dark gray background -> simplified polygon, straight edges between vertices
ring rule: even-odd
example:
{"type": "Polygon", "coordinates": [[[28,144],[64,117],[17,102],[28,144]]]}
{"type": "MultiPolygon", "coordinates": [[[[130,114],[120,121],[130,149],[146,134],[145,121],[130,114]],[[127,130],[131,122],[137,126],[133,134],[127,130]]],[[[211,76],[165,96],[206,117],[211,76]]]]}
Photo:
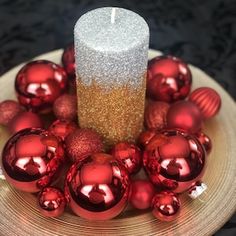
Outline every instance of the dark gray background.
{"type": "MultiPolygon", "coordinates": [[[[82,0],[0,0],[0,75],[10,69],[14,66],[39,54],[64,47],[69,43],[73,41],[73,27],[77,19],[84,13],[92,9],[103,6],[118,6],[133,10],[143,16],[149,24],[151,33],[151,38],[150,47],[182,58],[187,62],[199,67],[213,77],[236,99],[236,0],[137,0],[114,0],[110,1],[82,0]]],[[[221,230],[216,233],[217,236],[230,236],[236,235],[236,215],[221,230]]]]}

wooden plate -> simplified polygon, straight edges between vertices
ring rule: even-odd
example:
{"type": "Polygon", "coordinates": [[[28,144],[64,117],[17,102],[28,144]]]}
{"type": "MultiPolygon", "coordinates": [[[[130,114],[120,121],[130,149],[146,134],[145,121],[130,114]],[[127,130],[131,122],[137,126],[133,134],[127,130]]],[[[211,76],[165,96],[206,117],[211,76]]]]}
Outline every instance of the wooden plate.
{"type": "MultiPolygon", "coordinates": [[[[160,235],[211,235],[225,223],[236,210],[236,125],[235,121],[236,113],[236,109],[235,104],[231,97],[212,79],[198,68],[190,65],[193,76],[194,87],[207,86],[211,87],[218,91],[222,98],[222,108],[219,115],[205,124],[204,131],[212,138],[213,144],[213,150],[208,158],[206,174],[204,175],[203,180],[208,186],[207,194],[202,197],[203,202],[189,199],[186,194],[181,194],[182,208],[181,213],[177,220],[169,223],[161,222],[153,218],[149,211],[142,212],[129,208],[120,216],[112,220],[104,222],[90,222],[74,215],[68,211],[60,218],[51,219],[43,217],[39,212],[36,206],[36,196],[15,190],[4,181],[0,181],[0,234],[5,236],[9,235],[26,236],[38,235],[42,236],[63,235],[160,235]]],[[[21,64],[8,72],[0,78],[0,101],[7,99],[14,99],[14,79],[16,74],[22,66],[21,64]]],[[[37,59],[45,59],[60,63],[62,50],[57,50],[37,57],[37,59]]],[[[0,129],[0,150],[8,138],[6,132],[2,126],[0,129]]],[[[150,50],[150,58],[159,54],[159,52],[150,50]]]]}

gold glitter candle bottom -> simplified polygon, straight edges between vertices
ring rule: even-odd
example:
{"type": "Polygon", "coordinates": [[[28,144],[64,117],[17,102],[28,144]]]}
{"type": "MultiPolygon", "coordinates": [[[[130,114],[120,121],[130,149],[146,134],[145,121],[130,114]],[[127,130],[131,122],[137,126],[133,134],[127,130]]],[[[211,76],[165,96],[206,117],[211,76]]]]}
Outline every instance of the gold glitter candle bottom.
{"type": "Polygon", "coordinates": [[[143,76],[142,81],[142,85],[138,88],[132,88],[128,85],[108,88],[100,86],[94,83],[89,86],[83,84],[82,82],[78,77],[77,82],[78,110],[79,124],[81,128],[93,128],[103,136],[106,145],[109,146],[121,141],[135,141],[141,132],[143,127],[143,123],[145,100],[146,80],[146,76],[143,76]]]}

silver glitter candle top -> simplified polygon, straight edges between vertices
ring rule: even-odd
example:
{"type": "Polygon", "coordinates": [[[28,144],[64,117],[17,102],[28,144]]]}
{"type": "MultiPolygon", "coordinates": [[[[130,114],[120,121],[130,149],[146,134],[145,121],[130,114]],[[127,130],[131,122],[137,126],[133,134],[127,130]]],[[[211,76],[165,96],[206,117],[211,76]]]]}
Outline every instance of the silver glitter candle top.
{"type": "Polygon", "coordinates": [[[134,88],[140,86],[143,81],[141,79],[146,71],[148,58],[149,36],[149,28],[144,19],[137,14],[131,11],[125,9],[119,8],[106,7],[93,10],[83,15],[77,22],[74,29],[75,56],[76,64],[76,71],[78,76],[84,84],[90,86],[93,80],[98,85],[109,89],[112,86],[119,86],[128,85],[134,88]]]}

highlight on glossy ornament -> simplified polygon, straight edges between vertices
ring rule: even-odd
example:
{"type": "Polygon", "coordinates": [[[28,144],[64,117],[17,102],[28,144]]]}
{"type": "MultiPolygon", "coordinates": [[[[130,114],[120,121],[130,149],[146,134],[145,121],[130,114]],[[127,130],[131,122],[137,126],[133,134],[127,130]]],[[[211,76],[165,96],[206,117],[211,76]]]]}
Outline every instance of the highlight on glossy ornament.
{"type": "Polygon", "coordinates": [[[64,195],[62,191],[59,189],[55,187],[46,187],[39,193],[38,197],[38,201],[39,209],[42,214],[47,217],[58,217],[63,214],[66,204],[66,200],[64,195]]]}
{"type": "Polygon", "coordinates": [[[65,90],[67,86],[68,79],[65,70],[61,66],[52,62],[45,60],[37,60],[28,63],[22,67],[16,76],[15,81],[15,88],[19,102],[27,108],[37,112],[46,113],[50,111],[53,104],[57,97],[59,97],[65,90]]]}
{"type": "Polygon", "coordinates": [[[22,130],[11,137],[8,141],[4,147],[2,154],[2,164],[3,172],[7,180],[11,185],[20,190],[28,192],[37,192],[54,181],[59,173],[60,169],[64,161],[64,152],[62,144],[59,139],[47,131],[40,129],[29,129],[31,128],[22,130]]]}
{"type": "Polygon", "coordinates": [[[204,148],[207,154],[209,154],[211,152],[212,148],[212,142],[209,136],[202,132],[200,132],[196,134],[197,139],[198,139],[204,148]]]}
{"type": "Polygon", "coordinates": [[[156,194],[153,199],[152,202],[152,214],[158,219],[162,221],[171,221],[175,220],[178,216],[180,212],[180,201],[177,195],[174,193],[170,191],[163,191],[161,192],[156,194]]]}
{"type": "Polygon", "coordinates": [[[103,153],[97,153],[75,163],[68,172],[65,184],[65,195],[71,208],[75,214],[89,220],[107,220],[115,217],[121,213],[127,204],[130,187],[130,182],[128,172],[121,162],[115,159],[110,155],[103,153]]]}
{"type": "Polygon", "coordinates": [[[74,80],[76,78],[75,71],[75,55],[74,44],[72,43],[66,47],[63,52],[62,57],[62,63],[69,78],[70,79],[74,80]]]}
{"type": "Polygon", "coordinates": [[[176,101],[181,100],[187,97],[190,91],[192,82],[192,77],[191,72],[187,64],[180,59],[172,56],[158,56],[149,61],[148,65],[147,82],[147,95],[154,100],[162,101],[170,103],[176,101]]]}
{"type": "Polygon", "coordinates": [[[152,138],[148,145],[147,145],[143,155],[143,163],[146,170],[150,179],[156,186],[160,186],[173,191],[179,193],[183,192],[187,190],[198,181],[202,178],[205,169],[206,163],[206,156],[205,151],[203,147],[196,137],[185,132],[176,130],[165,130],[152,138]]]}
{"type": "Polygon", "coordinates": [[[138,144],[142,150],[145,149],[146,146],[149,142],[156,134],[156,130],[154,129],[149,129],[151,130],[146,130],[141,133],[138,139],[138,144]]]}

